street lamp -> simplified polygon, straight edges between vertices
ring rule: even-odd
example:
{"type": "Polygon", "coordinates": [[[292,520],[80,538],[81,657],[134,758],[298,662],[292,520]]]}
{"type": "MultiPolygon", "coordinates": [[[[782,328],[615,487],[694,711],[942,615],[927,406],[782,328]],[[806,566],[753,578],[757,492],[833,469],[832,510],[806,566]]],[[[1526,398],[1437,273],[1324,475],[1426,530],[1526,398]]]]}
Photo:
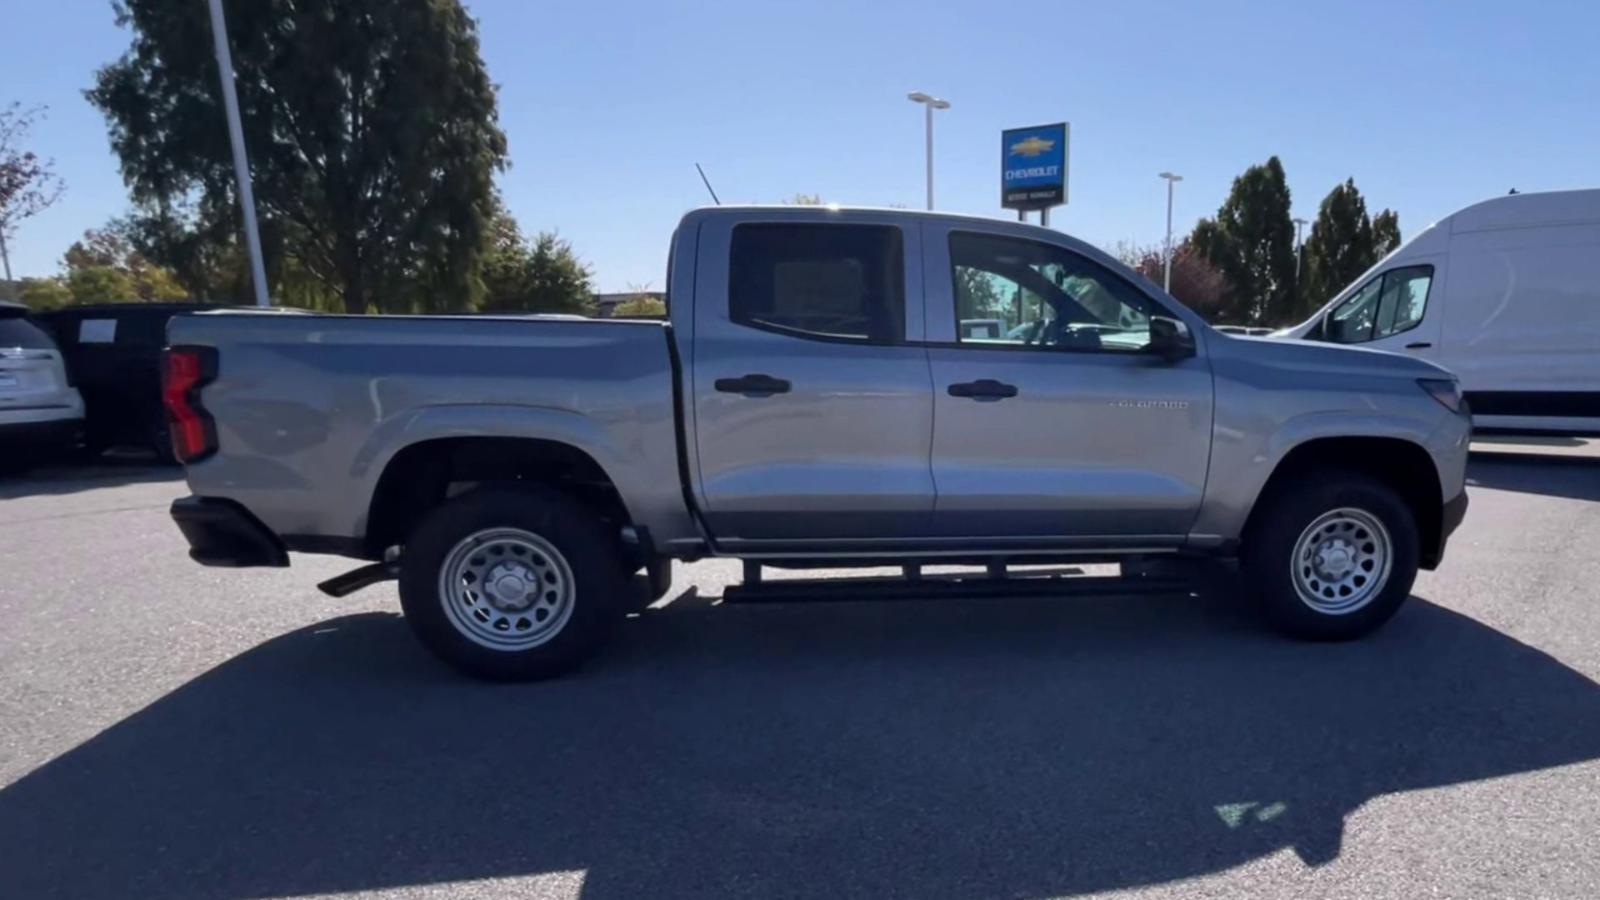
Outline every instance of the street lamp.
{"type": "Polygon", "coordinates": [[[236,93],[235,80],[223,11],[222,0],[209,0],[210,21],[220,80],[220,87],[232,151],[243,221],[243,227],[257,307],[270,307],[247,157],[236,93]]]}
{"type": "Polygon", "coordinates": [[[1296,217],[1291,220],[1296,225],[1296,281],[1298,285],[1301,269],[1301,260],[1303,253],[1303,244],[1302,237],[1304,224],[1305,225],[1309,222],[1306,218],[1296,217]]]}
{"type": "Polygon", "coordinates": [[[934,207],[933,178],[933,111],[950,108],[949,102],[920,91],[915,91],[907,94],[908,100],[925,105],[926,119],[926,208],[931,211],[934,207]]]}
{"type": "Polygon", "coordinates": [[[1172,222],[1174,187],[1175,183],[1183,180],[1183,176],[1168,172],[1162,172],[1157,176],[1167,181],[1167,200],[1164,275],[1163,289],[1170,293],[1170,286],[1172,255],[1172,222]]]}

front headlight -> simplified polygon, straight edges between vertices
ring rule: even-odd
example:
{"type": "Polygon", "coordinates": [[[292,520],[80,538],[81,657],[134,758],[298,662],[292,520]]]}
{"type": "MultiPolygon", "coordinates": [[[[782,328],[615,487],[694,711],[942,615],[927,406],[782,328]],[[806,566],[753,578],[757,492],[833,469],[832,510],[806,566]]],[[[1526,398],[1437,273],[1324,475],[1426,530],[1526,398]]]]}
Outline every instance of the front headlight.
{"type": "Polygon", "coordinates": [[[1459,415],[1468,415],[1468,409],[1460,391],[1458,382],[1453,379],[1419,379],[1417,383],[1420,387],[1437,401],[1451,411],[1459,415]]]}

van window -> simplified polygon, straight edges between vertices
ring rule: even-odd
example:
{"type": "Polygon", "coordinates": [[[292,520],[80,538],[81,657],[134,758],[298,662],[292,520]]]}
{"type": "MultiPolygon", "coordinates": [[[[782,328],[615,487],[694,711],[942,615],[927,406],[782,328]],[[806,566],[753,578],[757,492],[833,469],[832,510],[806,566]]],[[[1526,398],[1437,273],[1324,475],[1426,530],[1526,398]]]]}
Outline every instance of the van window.
{"type": "Polygon", "coordinates": [[[1338,343],[1361,343],[1403,332],[1417,326],[1424,316],[1434,267],[1424,265],[1394,269],[1372,279],[1332,311],[1326,319],[1325,335],[1327,340],[1338,343]]]}
{"type": "Polygon", "coordinates": [[[729,316],[736,323],[805,337],[878,343],[899,343],[904,337],[904,264],[898,227],[836,224],[771,224],[738,225],[733,232],[730,249],[729,316]]]}
{"type": "Polygon", "coordinates": [[[1421,322],[1424,314],[1432,276],[1432,267],[1419,266],[1395,270],[1385,274],[1383,291],[1379,303],[1376,337],[1383,337],[1409,330],[1421,322]]]}

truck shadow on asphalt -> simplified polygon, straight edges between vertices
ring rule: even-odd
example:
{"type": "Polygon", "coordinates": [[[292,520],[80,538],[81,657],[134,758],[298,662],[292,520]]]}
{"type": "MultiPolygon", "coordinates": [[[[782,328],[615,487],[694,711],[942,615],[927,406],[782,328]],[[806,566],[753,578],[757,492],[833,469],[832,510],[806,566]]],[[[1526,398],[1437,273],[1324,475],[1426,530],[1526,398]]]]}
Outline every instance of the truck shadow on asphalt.
{"type": "Polygon", "coordinates": [[[0,474],[0,500],[34,496],[57,496],[123,485],[162,482],[181,482],[185,476],[182,467],[158,465],[148,458],[108,456],[90,461],[76,460],[57,461],[17,473],[0,474]]]}
{"type": "Polygon", "coordinates": [[[484,685],[459,679],[422,654],[397,616],[355,614],[286,634],[222,664],[0,792],[0,881],[14,897],[265,897],[580,871],[582,896],[1038,897],[1127,887],[1213,873],[1289,848],[1312,866],[1339,856],[1345,817],[1373,797],[1600,759],[1600,686],[1545,654],[1470,619],[1417,598],[1378,636],[1345,646],[1296,644],[1261,632],[1227,603],[1181,597],[724,606],[689,597],[628,621],[609,655],[574,677],[537,685],[484,685]]]}

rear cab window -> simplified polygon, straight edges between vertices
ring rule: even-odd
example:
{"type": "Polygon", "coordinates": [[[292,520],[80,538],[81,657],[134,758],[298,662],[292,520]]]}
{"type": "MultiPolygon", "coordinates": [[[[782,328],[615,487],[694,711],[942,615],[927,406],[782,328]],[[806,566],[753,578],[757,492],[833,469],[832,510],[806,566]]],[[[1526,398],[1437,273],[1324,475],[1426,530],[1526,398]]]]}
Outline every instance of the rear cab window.
{"type": "Polygon", "coordinates": [[[752,223],[735,226],[730,246],[729,317],[737,324],[803,338],[893,345],[903,340],[905,303],[904,262],[900,229],[892,226],[822,223],[752,223]]]}

